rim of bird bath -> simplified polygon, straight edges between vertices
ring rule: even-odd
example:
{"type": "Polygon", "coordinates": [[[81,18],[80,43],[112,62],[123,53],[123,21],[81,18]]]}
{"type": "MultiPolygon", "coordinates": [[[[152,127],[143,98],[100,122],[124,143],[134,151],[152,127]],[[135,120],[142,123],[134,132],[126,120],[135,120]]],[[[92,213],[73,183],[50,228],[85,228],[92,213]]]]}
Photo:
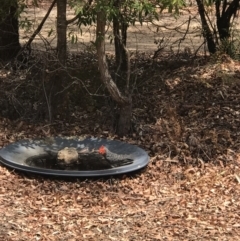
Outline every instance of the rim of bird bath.
{"type": "Polygon", "coordinates": [[[21,140],[17,142],[9,144],[0,150],[0,160],[4,165],[14,169],[26,172],[54,176],[77,177],[98,176],[117,175],[127,173],[141,169],[149,164],[149,156],[142,148],[122,141],[99,138],[91,137],[52,137],[44,139],[21,140]],[[70,170],[52,169],[35,166],[31,166],[27,160],[36,157],[52,154],[57,156],[58,151],[68,147],[72,147],[80,151],[86,148],[91,151],[99,149],[101,146],[105,146],[112,152],[116,154],[129,156],[132,161],[132,163],[126,165],[114,167],[108,167],[104,169],[90,170],[70,170]]]}

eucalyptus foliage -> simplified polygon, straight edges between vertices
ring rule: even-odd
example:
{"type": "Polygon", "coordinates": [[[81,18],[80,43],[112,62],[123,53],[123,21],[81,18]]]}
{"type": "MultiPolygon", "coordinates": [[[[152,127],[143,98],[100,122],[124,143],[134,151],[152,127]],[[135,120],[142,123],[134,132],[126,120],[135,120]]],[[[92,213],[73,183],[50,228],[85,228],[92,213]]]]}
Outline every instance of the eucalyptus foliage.
{"type": "Polygon", "coordinates": [[[76,11],[75,12],[78,17],[78,22],[79,27],[82,25],[86,26],[91,24],[96,23],[96,16],[98,11],[104,11],[108,22],[112,22],[114,17],[118,17],[121,15],[122,19],[124,23],[129,25],[133,25],[137,22],[143,23],[147,18],[148,20],[157,19],[158,20],[159,15],[157,11],[157,7],[160,7],[161,11],[167,8],[169,12],[179,13],[179,9],[185,5],[185,0],[156,0],[152,1],[146,0],[125,0],[121,1],[113,0],[103,0],[93,1],[89,0],[88,2],[81,0],[69,0],[69,6],[76,11]]]}

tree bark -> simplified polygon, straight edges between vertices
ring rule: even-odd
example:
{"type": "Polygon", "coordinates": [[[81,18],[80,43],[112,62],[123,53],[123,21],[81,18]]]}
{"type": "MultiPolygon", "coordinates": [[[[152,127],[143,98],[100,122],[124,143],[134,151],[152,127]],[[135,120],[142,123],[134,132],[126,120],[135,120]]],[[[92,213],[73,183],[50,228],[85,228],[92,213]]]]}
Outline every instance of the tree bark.
{"type": "Polygon", "coordinates": [[[131,124],[132,108],[132,102],[130,102],[126,105],[124,105],[120,106],[119,112],[119,116],[117,128],[117,132],[120,136],[124,136],[124,135],[128,134],[131,128],[131,124]]]}
{"type": "Polygon", "coordinates": [[[57,0],[57,61],[54,63],[53,61],[49,67],[53,69],[52,73],[48,75],[50,81],[46,83],[46,89],[48,90],[49,100],[50,116],[50,120],[59,115],[66,117],[64,118],[69,117],[68,102],[68,93],[62,89],[64,89],[64,84],[67,79],[67,74],[65,69],[67,56],[67,27],[66,12],[67,0],[57,0]]]}
{"type": "Polygon", "coordinates": [[[209,52],[213,54],[214,53],[216,52],[216,44],[214,40],[213,35],[209,26],[206,19],[205,14],[205,10],[203,2],[203,0],[196,0],[198,6],[198,10],[201,20],[203,32],[203,35],[206,39],[209,52]]]}
{"type": "MultiPolygon", "coordinates": [[[[114,38],[115,50],[115,54],[116,64],[119,70],[126,71],[128,70],[128,63],[126,50],[127,34],[127,28],[128,28],[127,24],[125,24],[122,18],[123,18],[120,12],[118,16],[114,16],[113,21],[113,30],[114,38]]],[[[116,7],[120,7],[119,0],[117,0],[115,4],[116,4],[116,7]]]]}
{"type": "Polygon", "coordinates": [[[18,18],[16,15],[18,9],[17,0],[16,0],[15,4],[8,7],[3,11],[6,11],[6,15],[0,21],[1,21],[0,26],[0,59],[3,60],[7,61],[12,59],[17,56],[17,55],[21,48],[21,46],[19,42],[19,32],[18,28],[19,28],[18,22],[18,18]]]}
{"type": "Polygon", "coordinates": [[[123,95],[119,90],[116,84],[113,80],[109,72],[109,70],[106,58],[105,49],[105,33],[106,17],[104,11],[99,11],[97,14],[97,19],[96,38],[97,36],[96,43],[98,59],[98,63],[102,81],[108,90],[110,94],[113,99],[118,105],[120,110],[119,114],[119,118],[117,132],[120,136],[125,135],[130,131],[131,125],[132,104],[131,97],[126,92],[127,96],[123,95]]]}
{"type": "Polygon", "coordinates": [[[67,0],[57,0],[57,47],[58,59],[62,65],[65,65],[67,56],[67,40],[66,35],[67,29],[66,10],[67,0]]]}
{"type": "Polygon", "coordinates": [[[239,7],[239,0],[233,0],[232,2],[228,3],[227,4],[227,0],[224,0],[222,4],[223,4],[222,9],[222,14],[220,13],[221,7],[220,9],[221,3],[223,1],[217,0],[216,0],[215,4],[217,21],[217,27],[219,34],[220,40],[227,40],[230,36],[230,32],[231,20],[233,16],[235,16],[239,7]]]}

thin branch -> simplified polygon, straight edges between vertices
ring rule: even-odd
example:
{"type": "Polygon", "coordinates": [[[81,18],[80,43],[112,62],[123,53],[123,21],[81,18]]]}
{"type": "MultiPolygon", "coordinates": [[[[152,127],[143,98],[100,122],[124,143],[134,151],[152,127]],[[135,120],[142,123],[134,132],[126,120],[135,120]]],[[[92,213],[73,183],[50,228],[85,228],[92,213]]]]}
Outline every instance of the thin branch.
{"type": "MultiPolygon", "coordinates": [[[[71,19],[67,20],[66,24],[68,25],[75,22],[75,21],[79,19],[81,13],[79,12],[76,16],[71,19]]],[[[87,4],[86,2],[86,4],[83,8],[85,7],[86,10],[89,10],[93,0],[89,0],[87,4]]]]}
{"type": "Polygon", "coordinates": [[[187,34],[188,34],[191,21],[191,16],[189,16],[187,27],[186,31],[185,32],[183,37],[179,39],[178,48],[178,52],[179,54],[180,46],[181,42],[185,40],[187,34]]]}
{"type": "Polygon", "coordinates": [[[221,0],[216,0],[215,3],[215,8],[217,20],[220,19],[220,8],[221,0]]]}
{"type": "Polygon", "coordinates": [[[69,20],[67,20],[66,24],[68,25],[74,22],[79,19],[80,13],[76,15],[76,16],[69,20]]]}
{"type": "Polygon", "coordinates": [[[51,107],[50,101],[51,103],[51,98],[50,97],[48,98],[44,82],[45,77],[44,79],[43,77],[42,81],[44,94],[47,104],[49,117],[49,121],[51,124],[52,120],[52,116],[51,107]]]}
{"type": "Polygon", "coordinates": [[[195,58],[196,57],[198,52],[201,48],[206,42],[206,39],[197,49],[194,53],[195,58]]]}
{"type": "MultiPolygon", "coordinates": [[[[177,26],[173,28],[169,27],[165,25],[160,25],[156,23],[152,22],[153,25],[159,28],[163,28],[167,30],[173,31],[177,31],[179,33],[185,33],[185,30],[184,32],[179,30],[183,26],[187,23],[188,25],[189,20],[187,20],[183,22],[177,26]]],[[[191,17],[192,21],[194,19],[197,19],[195,15],[194,17],[191,17]]]]}
{"type": "MultiPolygon", "coordinates": [[[[226,11],[227,5],[227,0],[223,0],[222,13],[222,17],[226,11]]],[[[220,3],[219,6],[220,8],[220,3]]],[[[218,0],[218,1],[219,1],[220,0],[218,0]]]]}
{"type": "Polygon", "coordinates": [[[49,16],[51,11],[56,3],[57,1],[58,0],[53,0],[53,1],[46,14],[39,25],[38,28],[37,28],[29,39],[27,43],[25,44],[24,48],[29,48],[32,42],[36,36],[41,30],[45,22],[49,16]]]}

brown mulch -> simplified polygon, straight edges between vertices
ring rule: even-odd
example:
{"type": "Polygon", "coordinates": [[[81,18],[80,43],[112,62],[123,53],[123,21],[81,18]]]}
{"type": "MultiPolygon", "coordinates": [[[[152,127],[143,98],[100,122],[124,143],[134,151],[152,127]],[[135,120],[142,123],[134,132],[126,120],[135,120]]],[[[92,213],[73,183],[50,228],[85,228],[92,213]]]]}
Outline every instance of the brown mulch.
{"type": "Polygon", "coordinates": [[[146,70],[139,74],[139,78],[133,98],[134,102],[133,119],[135,124],[132,134],[122,139],[113,134],[108,116],[109,109],[105,106],[97,111],[80,109],[76,110],[70,120],[64,121],[60,118],[50,125],[46,122],[34,122],[23,120],[11,120],[5,117],[0,117],[0,146],[4,146],[19,139],[52,136],[60,134],[67,135],[79,135],[86,134],[123,140],[143,147],[149,154],[151,159],[148,167],[138,172],[114,177],[98,178],[53,178],[21,173],[0,165],[0,240],[149,240],[238,240],[240,236],[240,203],[239,199],[240,189],[240,154],[239,150],[240,136],[239,107],[240,91],[240,64],[223,55],[220,59],[206,60],[202,57],[190,63],[171,61],[164,62],[156,60],[146,67],[147,63],[143,61],[146,70]]]}

